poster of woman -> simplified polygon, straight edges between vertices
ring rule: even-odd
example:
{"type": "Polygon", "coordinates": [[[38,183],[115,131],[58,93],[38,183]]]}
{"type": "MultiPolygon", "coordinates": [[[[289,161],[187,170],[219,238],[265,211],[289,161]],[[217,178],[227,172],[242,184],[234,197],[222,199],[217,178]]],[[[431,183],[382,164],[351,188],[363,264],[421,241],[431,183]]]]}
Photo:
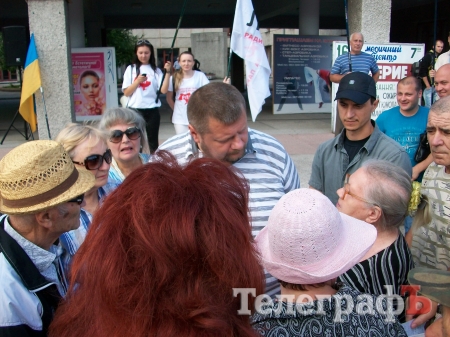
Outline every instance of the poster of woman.
{"type": "Polygon", "coordinates": [[[72,50],[72,66],[75,116],[77,121],[91,120],[100,119],[104,111],[108,108],[117,106],[117,85],[115,76],[115,72],[114,49],[110,48],[85,48],[81,49],[76,49],[72,50]]]}

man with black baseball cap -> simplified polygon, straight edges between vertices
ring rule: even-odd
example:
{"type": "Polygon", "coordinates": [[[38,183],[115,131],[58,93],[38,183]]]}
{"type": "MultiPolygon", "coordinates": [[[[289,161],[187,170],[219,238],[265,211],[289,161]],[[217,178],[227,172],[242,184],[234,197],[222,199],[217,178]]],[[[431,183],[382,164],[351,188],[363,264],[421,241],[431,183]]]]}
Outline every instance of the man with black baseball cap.
{"type": "Polygon", "coordinates": [[[371,117],[372,112],[377,108],[378,102],[376,95],[376,84],[372,77],[364,73],[354,72],[342,77],[336,97],[338,101],[338,113],[344,127],[341,133],[334,138],[319,145],[314,158],[309,186],[322,192],[334,203],[338,202],[337,190],[343,186],[346,175],[355,172],[367,159],[384,159],[402,167],[411,175],[412,169],[409,158],[405,150],[396,142],[381,132],[371,117]]]}

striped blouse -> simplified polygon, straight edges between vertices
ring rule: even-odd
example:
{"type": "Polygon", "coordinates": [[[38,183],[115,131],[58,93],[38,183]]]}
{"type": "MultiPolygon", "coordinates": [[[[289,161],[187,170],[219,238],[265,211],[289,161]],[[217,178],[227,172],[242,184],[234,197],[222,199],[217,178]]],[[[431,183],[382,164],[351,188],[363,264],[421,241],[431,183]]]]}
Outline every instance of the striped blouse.
{"type": "Polygon", "coordinates": [[[401,285],[408,284],[407,277],[409,270],[415,267],[410,250],[403,236],[400,232],[398,238],[389,246],[383,250],[365,260],[360,262],[338,278],[338,281],[347,283],[353,288],[361,292],[375,295],[388,294],[385,285],[393,285],[392,294],[400,294],[400,289],[401,285]]]}

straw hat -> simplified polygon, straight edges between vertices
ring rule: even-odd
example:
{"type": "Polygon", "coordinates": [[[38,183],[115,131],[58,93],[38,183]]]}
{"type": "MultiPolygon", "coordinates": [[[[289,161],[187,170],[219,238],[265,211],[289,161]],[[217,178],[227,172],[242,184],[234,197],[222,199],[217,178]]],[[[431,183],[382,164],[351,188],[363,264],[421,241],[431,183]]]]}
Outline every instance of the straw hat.
{"type": "Polygon", "coordinates": [[[25,143],[11,150],[0,162],[0,191],[1,195],[0,206],[0,211],[7,214],[26,214],[44,210],[66,202],[88,191],[94,186],[95,178],[93,174],[83,169],[77,171],[70,157],[65,151],[62,145],[54,141],[38,140],[25,143]]]}
{"type": "Polygon", "coordinates": [[[261,255],[263,264],[266,270],[275,277],[283,281],[294,284],[314,284],[330,280],[342,274],[354,266],[369,249],[375,241],[377,233],[374,226],[339,212],[327,197],[315,190],[302,188],[292,191],[282,197],[274,207],[269,218],[267,226],[263,229],[255,239],[261,255]]]}
{"type": "Polygon", "coordinates": [[[450,272],[448,271],[420,267],[410,270],[408,276],[408,280],[411,285],[421,285],[419,293],[445,306],[450,307],[450,272]]]}

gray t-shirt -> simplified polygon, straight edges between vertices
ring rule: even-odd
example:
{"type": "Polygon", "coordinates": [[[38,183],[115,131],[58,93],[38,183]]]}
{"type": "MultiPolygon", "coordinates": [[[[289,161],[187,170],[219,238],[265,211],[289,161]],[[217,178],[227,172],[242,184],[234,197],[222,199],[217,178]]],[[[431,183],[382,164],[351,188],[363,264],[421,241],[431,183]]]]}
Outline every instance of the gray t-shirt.
{"type": "Polygon", "coordinates": [[[381,132],[373,119],[372,122],[374,128],[373,132],[368,140],[351,162],[349,162],[349,157],[344,147],[344,135],[345,129],[336,137],[319,145],[313,160],[311,177],[309,181],[310,187],[318,190],[325,194],[335,205],[338,200],[337,190],[343,186],[344,180],[347,173],[352,173],[362,166],[363,162],[369,159],[377,159],[386,160],[403,168],[411,177],[412,171],[412,167],[407,153],[399,144],[381,132]]]}

